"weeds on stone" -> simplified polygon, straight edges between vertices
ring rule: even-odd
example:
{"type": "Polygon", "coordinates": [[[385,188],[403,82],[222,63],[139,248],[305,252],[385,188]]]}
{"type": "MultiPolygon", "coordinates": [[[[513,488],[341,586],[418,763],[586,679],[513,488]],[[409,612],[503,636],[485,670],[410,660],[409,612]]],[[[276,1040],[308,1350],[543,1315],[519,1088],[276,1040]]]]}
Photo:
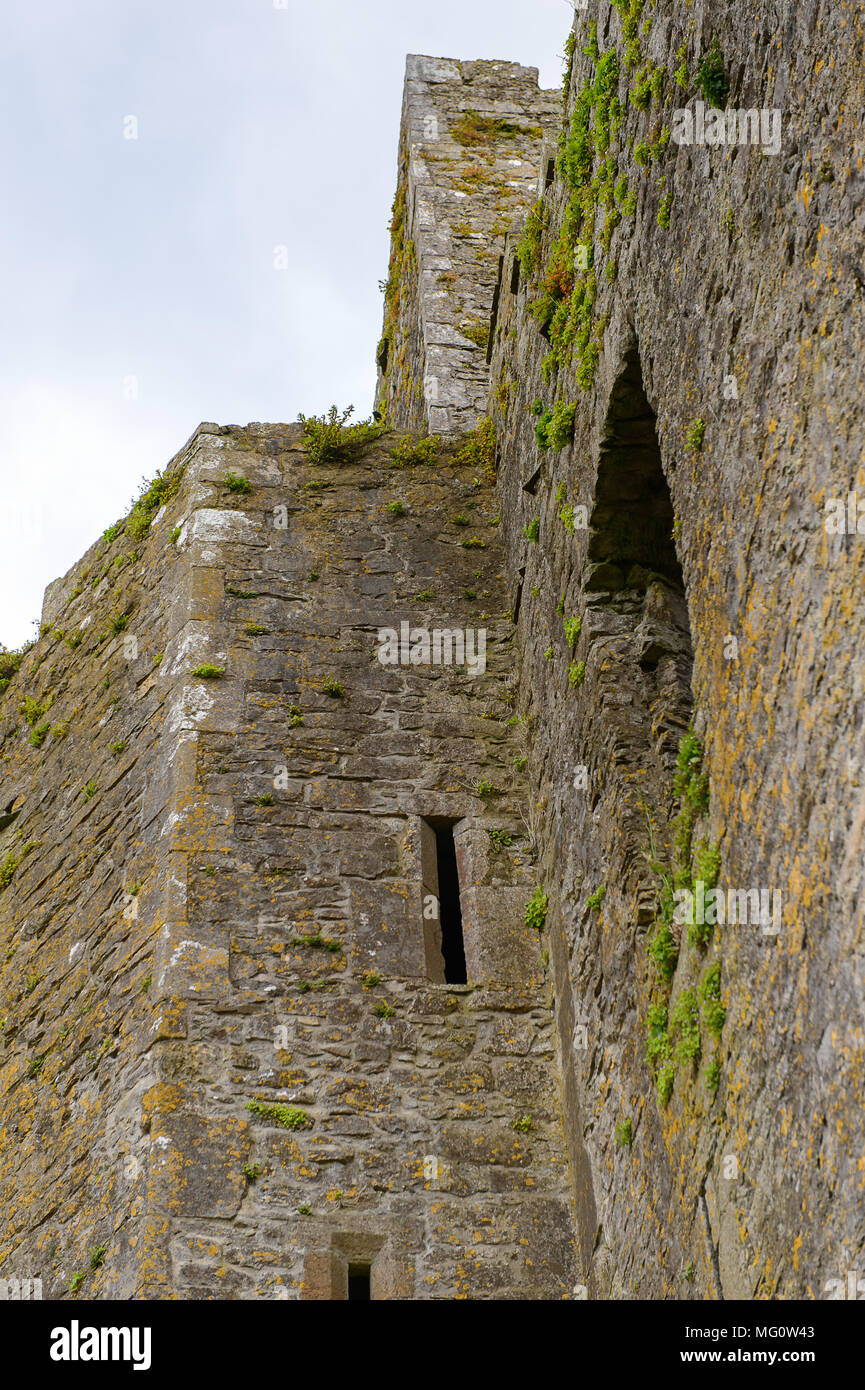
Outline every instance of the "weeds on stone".
{"type": "Polygon", "coordinates": [[[677,1061],[684,1064],[695,1063],[700,1059],[701,1049],[699,1011],[696,992],[692,987],[681,991],[670,1019],[670,1036],[675,1045],[674,1054],[677,1061]]]}
{"type": "Polygon", "coordinates": [[[374,1015],[384,1020],[388,1020],[395,1016],[395,1011],[387,1001],[378,1001],[373,1008],[374,1015]]]}
{"type": "Polygon", "coordinates": [[[224,481],[224,485],[232,494],[243,495],[249,494],[252,490],[252,484],[244,477],[233,472],[229,471],[226,475],[224,481]]]}
{"type": "Polygon", "coordinates": [[[432,464],[437,456],[440,444],[440,437],[436,435],[427,435],[416,438],[409,436],[399,441],[392,452],[392,467],[406,467],[432,464]]]}
{"type": "Polygon", "coordinates": [[[580,617],[572,617],[564,621],[564,626],[566,642],[569,648],[573,648],[581,631],[582,621],[580,617]]]}
{"type": "Polygon", "coordinates": [[[261,1118],[274,1120],[279,1126],[291,1130],[299,1130],[312,1126],[312,1121],[305,1111],[292,1105],[254,1101],[249,1101],[245,1107],[247,1111],[261,1118]]]}
{"type": "Polygon", "coordinates": [[[486,416],[466,437],[454,460],[455,465],[463,465],[482,470],[488,481],[495,481],[496,473],[496,432],[493,420],[486,416]]]}
{"type": "Polygon", "coordinates": [[[208,663],[204,663],[195,668],[191,673],[194,677],[206,680],[214,680],[221,679],[225,673],[225,668],[208,663]]]}
{"type": "Polygon", "coordinates": [[[350,464],[360,457],[368,446],[380,438],[385,431],[385,425],[371,418],[354,424],[347,423],[354,412],[354,407],[350,406],[341,413],[334,404],[326,415],[306,417],[301,413],[298,418],[303,430],[308,455],[314,463],[337,463],[350,464]]]}
{"type": "Polygon", "coordinates": [[[703,1021],[709,1032],[719,1038],[726,1018],[726,1010],[721,1001],[720,987],[721,967],[720,961],[715,961],[704,974],[699,987],[699,993],[702,1004],[702,1015],[703,1021]]]}
{"type": "Polygon", "coordinates": [[[596,911],[600,908],[606,893],[606,885],[601,884],[587,899],[586,907],[591,911],[596,911]]]}
{"type": "Polygon", "coordinates": [[[716,40],[704,57],[697,70],[696,80],[698,88],[707,102],[714,107],[721,108],[725,106],[729,90],[729,83],[725,73],[724,60],[716,40]]]}
{"type": "Polygon", "coordinates": [[[548,911],[548,896],[539,884],[534,890],[532,895],[528,902],[525,910],[524,919],[526,926],[539,932],[544,928],[548,911]]]}
{"type": "Polygon", "coordinates": [[[155,513],[176,496],[181,486],[184,471],[182,467],[169,475],[158,473],[150,483],[145,482],[143,491],[134,503],[131,511],[125,520],[125,532],[135,542],[142,540],[147,535],[155,513]]]}
{"type": "Polygon", "coordinates": [[[494,829],[487,832],[492,846],[494,850],[501,850],[512,845],[512,836],[505,831],[500,829],[494,829]]]}
{"type": "Polygon", "coordinates": [[[615,1130],[615,1141],[618,1146],[623,1147],[628,1147],[632,1142],[632,1120],[628,1116],[624,1121],[616,1125],[615,1130]]]}
{"type": "Polygon", "coordinates": [[[343,953],[343,945],[337,940],[323,937],[320,932],[293,938],[292,945],[324,951],[334,954],[343,953]]]}
{"type": "Polygon", "coordinates": [[[701,451],[705,432],[705,426],[702,419],[696,418],[691,423],[686,432],[685,440],[687,447],[696,453],[701,451]]]}
{"type": "Polygon", "coordinates": [[[528,276],[533,276],[541,265],[543,240],[548,223],[548,212],[544,199],[539,199],[530,210],[516,248],[516,254],[523,272],[528,276]]]}
{"type": "Polygon", "coordinates": [[[538,138],[544,133],[537,125],[521,125],[502,117],[480,115],[476,110],[469,108],[451,125],[449,133],[451,139],[465,147],[483,146],[495,141],[523,136],[538,138]]]}
{"type": "Polygon", "coordinates": [[[552,450],[558,452],[565,448],[572,442],[576,409],[576,403],[559,402],[551,409],[544,409],[542,401],[538,398],[531,407],[531,413],[536,416],[535,433],[537,444],[542,451],[552,450]]]}
{"type": "Polygon", "coordinates": [[[332,698],[344,698],[345,694],[345,689],[342,683],[338,679],[330,677],[323,682],[322,688],[323,692],[332,698]]]}
{"type": "Polygon", "coordinates": [[[523,1134],[530,1132],[532,1125],[532,1119],[530,1115],[525,1115],[514,1120],[512,1125],[513,1131],[523,1134]]]}

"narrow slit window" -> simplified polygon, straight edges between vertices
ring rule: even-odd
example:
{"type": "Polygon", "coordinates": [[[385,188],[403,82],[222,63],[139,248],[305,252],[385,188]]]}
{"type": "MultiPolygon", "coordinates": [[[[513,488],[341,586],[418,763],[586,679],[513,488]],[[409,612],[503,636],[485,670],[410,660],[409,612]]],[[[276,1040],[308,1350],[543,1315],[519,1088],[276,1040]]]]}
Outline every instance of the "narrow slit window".
{"type": "Polygon", "coordinates": [[[436,817],[421,822],[423,893],[423,923],[427,978],[436,983],[458,984],[467,982],[459,875],[454,834],[456,822],[436,817]]]}
{"type": "Polygon", "coordinates": [[[348,1301],[371,1301],[371,1266],[367,1264],[350,1264],[348,1271],[348,1301]]]}
{"type": "Polygon", "coordinates": [[[436,847],[438,866],[440,923],[441,927],[441,950],[444,961],[445,983],[454,984],[467,983],[467,978],[457,861],[452,824],[443,824],[436,827],[436,847]]]}

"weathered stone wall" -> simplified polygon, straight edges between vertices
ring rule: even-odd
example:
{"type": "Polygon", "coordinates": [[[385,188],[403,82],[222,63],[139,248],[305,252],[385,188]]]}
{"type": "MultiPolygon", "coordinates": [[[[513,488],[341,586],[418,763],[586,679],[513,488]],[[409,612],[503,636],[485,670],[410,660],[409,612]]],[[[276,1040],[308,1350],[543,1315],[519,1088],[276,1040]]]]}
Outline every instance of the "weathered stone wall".
{"type": "MultiPolygon", "coordinates": [[[[42,1279],[44,1296],[60,1296],[79,1274],[84,1295],[130,1297],[144,1279],[141,1217],[146,1198],[149,1143],[141,1118],[155,1080],[153,1050],[161,1031],[154,978],[160,935],[176,894],[170,827],[175,761],[183,751],[171,733],[173,684],[163,656],[186,621],[187,576],[170,534],[173,511],[145,540],[133,543],[126,535],[102,540],[47,594],[40,638],[0,698],[0,799],[2,803],[0,921],[0,1160],[3,1225],[0,1261],[5,1276],[42,1279]]],[[[172,463],[179,468],[195,450],[195,440],[172,463]]]]}
{"type": "MultiPolygon", "coordinates": [[[[183,487],[154,523],[120,595],[104,594],[114,575],[71,599],[81,566],[50,591],[45,620],[95,634],[129,594],[130,618],[120,640],[139,639],[138,663],[122,662],[115,643],[68,650],[51,628],[4,696],[10,710],[25,691],[53,683],[70,732],[47,756],[71,790],[57,809],[21,803],[17,828],[44,841],[61,864],[51,934],[30,927],[45,910],[47,854],[33,850],[2,895],[5,941],[19,948],[2,969],[13,1025],[5,1031],[5,1269],[42,1277],[56,1296],[93,1246],[106,1245],[103,1265],[81,1288],[92,1297],[341,1297],[351,1261],[371,1261],[374,1297],[566,1297],[574,1286],[572,1202],[557,1082],[556,1041],[538,936],[522,920],[533,880],[520,763],[524,732],[513,720],[512,641],[490,485],[448,453],[438,467],[393,468],[388,438],[355,465],[311,465],[296,426],[201,427],[183,455],[183,487]],[[424,920],[422,822],[444,817],[455,824],[469,985],[432,984],[424,920]],[[487,668],[382,664],[376,657],[378,630],[407,622],[414,627],[487,629],[487,668]],[[88,772],[97,785],[85,806],[101,814],[92,839],[66,838],[65,817],[88,772]],[[85,1027],[75,1009],[86,970],[103,1005],[85,1027]],[[22,998],[20,983],[35,961],[47,1017],[22,998]],[[248,1105],[292,1107],[293,1130],[248,1105]],[[100,895],[78,882],[103,858],[100,895]],[[81,937],[88,952],[70,974],[67,951],[81,937]],[[132,921],[121,889],[140,877],[132,921]],[[232,472],[252,485],[245,495],[225,487],[232,472]],[[28,1079],[28,1058],[45,1051],[45,1066],[28,1079]],[[112,690],[122,703],[99,731],[112,690]],[[48,1197],[69,1185],[68,1201],[56,1211],[48,1197]],[[195,678],[202,664],[223,671],[218,678],[195,678]],[[40,1151],[33,1117],[45,1113],[40,1151]]],[[[9,796],[34,758],[20,730],[10,737],[9,796]]],[[[129,547],[124,535],[81,562],[90,573],[129,547]]]]}
{"type": "MultiPolygon", "coordinates": [[[[581,227],[564,225],[575,181],[556,175],[517,273],[513,238],[505,255],[492,372],[503,524],[512,575],[525,571],[520,612],[521,706],[537,730],[530,766],[550,909],[549,932],[579,1210],[580,1269],[593,1296],[824,1298],[830,1281],[865,1267],[863,1218],[862,665],[857,653],[862,583],[862,536],[826,534],[826,504],[864,486],[858,367],[863,351],[862,13],[850,6],[601,5],[578,15],[567,119],[588,105],[597,120],[603,60],[621,104],[621,127],[590,165],[596,183],[581,227]],[[661,861],[672,865],[673,747],[691,706],[682,686],[692,655],[695,731],[704,745],[710,807],[693,827],[693,846],[720,852],[720,889],[772,888],[781,895],[780,931],[751,923],[715,927],[702,944],[681,930],[675,975],[667,985],[650,958],[657,881],[645,863],[650,815],[661,861]],[[696,109],[695,75],[716,37],[730,87],[724,107],[778,108],[784,125],[778,156],[751,145],[703,147],[664,141],[676,107],[696,109]],[[671,1020],[717,962],[725,1021],[716,1040],[698,992],[700,1063],[671,1020]],[[555,357],[556,331],[530,312],[540,299],[567,314],[569,283],[582,296],[591,336],[555,357]],[[674,1083],[668,1105],[656,1097],[659,1069],[645,1055],[651,1004],[666,1006],[674,1083]],[[573,443],[540,451],[530,406],[575,405],[573,443]],[[661,537],[666,495],[650,465],[656,443],[672,509],[666,513],[688,605],[661,537]],[[561,274],[579,241],[591,247],[590,273],[561,274]],[[666,73],[660,96],[638,92],[654,67],[666,73]],[[615,1129],[629,1118],[633,1142],[616,1144],[615,1129]],[[563,621],[583,619],[571,651],[563,621]],[[568,683],[573,664],[584,663],[581,685],[568,683]],[[522,532],[538,517],[536,545],[522,532]]],[[[701,876],[695,859],[680,882],[701,876]]]]}
{"type": "Polygon", "coordinates": [[[397,192],[393,210],[393,240],[385,302],[384,330],[378,353],[379,375],[376,406],[399,426],[450,435],[473,428],[487,410],[489,387],[487,351],[494,292],[505,234],[536,197],[543,135],[557,120],[560,95],[539,90],[537,69],[499,61],[465,62],[411,55],[407,59],[399,149],[397,192]]]}
{"type": "Polygon", "coordinates": [[[826,503],[865,489],[857,369],[863,346],[862,22],[859,12],[810,0],[756,8],[619,0],[576,15],[558,172],[549,173],[551,97],[516,65],[410,58],[377,404],[401,425],[452,435],[490,408],[497,432],[498,494],[447,446],[434,467],[393,468],[390,435],[353,466],[312,466],[295,427],[202,427],[172,465],[183,484],[127,564],[128,534],[97,548],[46,597],[46,632],[0,699],[4,789],[0,790],[4,1272],[43,1277],[57,1294],[104,1244],[104,1261],[81,1286],[95,1296],[344,1297],[351,1264],[371,1264],[374,1297],[557,1297],[587,1283],[590,1298],[823,1298],[833,1280],[863,1269],[862,663],[857,659],[862,534],[826,530],[826,503]],[[454,820],[470,985],[445,985],[424,909],[431,825],[454,820]],[[487,627],[491,638],[486,674],[378,662],[378,629],[416,627],[487,627]],[[676,144],[671,131],[709,95],[723,108],[781,114],[781,146],[676,144]],[[671,925],[659,874],[673,887],[768,891],[769,921],[671,925]],[[550,897],[542,942],[524,926],[523,906],[537,881],[550,897]],[[493,314],[492,362],[463,330],[493,314]],[[518,240],[503,225],[533,200],[543,193],[518,240]],[[218,680],[192,676],[200,662],[221,668],[218,680]],[[249,480],[251,492],[229,491],[230,471],[249,480]]]}

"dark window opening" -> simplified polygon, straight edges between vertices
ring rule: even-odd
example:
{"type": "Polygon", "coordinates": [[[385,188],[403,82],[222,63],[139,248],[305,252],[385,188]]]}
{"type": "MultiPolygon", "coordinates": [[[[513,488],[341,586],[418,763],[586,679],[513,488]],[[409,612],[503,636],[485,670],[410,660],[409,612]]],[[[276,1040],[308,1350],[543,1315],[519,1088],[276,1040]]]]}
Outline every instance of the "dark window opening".
{"type": "Polygon", "coordinates": [[[377,354],[377,364],[381,373],[385,375],[387,368],[389,353],[389,339],[385,337],[381,340],[377,354]]]}
{"type": "Polygon", "coordinates": [[[549,188],[554,180],[555,172],[555,159],[549,159],[547,165],[545,180],[545,190],[549,188]]]}
{"type": "MultiPolygon", "coordinates": [[[[612,391],[601,444],[594,504],[590,518],[589,563],[586,585],[589,608],[613,607],[620,623],[616,651],[619,663],[631,660],[644,694],[650,740],[666,765],[670,763],[691,713],[692,644],[684,579],[676,548],[677,525],[656,431],[655,417],[646,395],[638,349],[632,345],[612,391]]],[[[622,746],[632,758],[635,728],[622,728],[622,746]]]]}
{"type": "Polygon", "coordinates": [[[519,258],[515,256],[512,266],[511,273],[510,287],[512,295],[516,295],[519,289],[520,279],[520,272],[521,264],[519,258]]]}
{"type": "Polygon", "coordinates": [[[684,586],[673,535],[675,516],[658,446],[654,414],[645,395],[639,358],[635,349],[628,354],[624,368],[612,393],[601,449],[594,506],[590,522],[589,559],[593,566],[587,587],[592,591],[645,590],[651,576],[660,576],[683,594],[684,586]]]}
{"type": "Polygon", "coordinates": [[[460,984],[467,982],[458,872],[452,824],[444,824],[435,828],[439,884],[439,903],[441,934],[441,947],[445,970],[445,983],[460,984]]]}
{"type": "Polygon", "coordinates": [[[348,1301],[371,1301],[371,1266],[367,1264],[350,1264],[348,1271],[348,1301]]]}

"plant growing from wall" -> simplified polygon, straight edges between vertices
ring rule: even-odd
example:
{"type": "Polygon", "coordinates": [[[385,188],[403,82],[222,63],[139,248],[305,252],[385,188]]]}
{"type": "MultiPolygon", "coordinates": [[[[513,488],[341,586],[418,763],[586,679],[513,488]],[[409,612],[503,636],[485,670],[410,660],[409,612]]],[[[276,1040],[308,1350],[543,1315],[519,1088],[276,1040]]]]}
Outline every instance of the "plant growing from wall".
{"type": "Polygon", "coordinates": [[[398,442],[392,453],[392,467],[402,467],[433,464],[439,451],[440,437],[436,435],[428,435],[416,438],[408,436],[398,442]]]}
{"type": "Polygon", "coordinates": [[[548,910],[548,896],[541,886],[536,886],[532,895],[526,907],[524,920],[528,927],[538,931],[542,930],[545,924],[548,910]]]}
{"type": "Polygon", "coordinates": [[[705,425],[701,418],[696,418],[691,422],[686,433],[685,440],[687,447],[696,453],[701,451],[705,432],[705,425]]]}
{"type": "Polygon", "coordinates": [[[544,199],[540,198],[530,209],[521,235],[516,245],[516,254],[523,272],[528,276],[534,275],[541,264],[543,239],[548,223],[548,212],[544,199]]]}
{"type": "Polygon", "coordinates": [[[721,999],[720,989],[721,963],[717,960],[705,972],[700,983],[699,992],[702,1008],[702,1019],[709,1032],[719,1038],[726,1018],[726,1011],[721,999]]]}
{"type": "Polygon", "coordinates": [[[724,60],[716,39],[698,67],[696,80],[698,88],[707,102],[714,107],[721,108],[725,106],[729,91],[729,83],[725,73],[724,60]]]}
{"type": "Polygon", "coordinates": [[[178,494],[183,478],[184,469],[182,466],[169,475],[158,473],[150,483],[146,483],[125,521],[125,533],[135,542],[142,540],[147,534],[156,513],[178,494]]]}
{"type": "Polygon", "coordinates": [[[302,427],[308,456],[314,463],[351,463],[361,456],[371,443],[380,438],[385,431],[385,424],[370,418],[351,425],[347,423],[354,412],[354,407],[350,406],[341,413],[334,404],[326,415],[309,417],[299,414],[298,419],[302,427]]]}
{"type": "Polygon", "coordinates": [[[247,1111],[261,1118],[272,1119],[281,1127],[293,1130],[299,1130],[312,1126],[312,1121],[306,1112],[296,1106],[277,1103],[269,1103],[254,1101],[249,1101],[245,1107],[247,1111]]]}
{"type": "Polygon", "coordinates": [[[624,1121],[616,1125],[615,1130],[615,1141],[618,1146],[623,1147],[627,1147],[631,1145],[632,1141],[632,1120],[628,1116],[624,1121]]]}
{"type": "Polygon", "coordinates": [[[455,465],[466,466],[481,470],[489,482],[496,481],[496,432],[493,420],[486,416],[476,427],[465,436],[463,443],[454,460],[455,465]]]}
{"type": "Polygon", "coordinates": [[[239,495],[249,494],[252,490],[252,485],[247,478],[230,471],[226,473],[224,481],[225,485],[229,492],[239,495]]]}

